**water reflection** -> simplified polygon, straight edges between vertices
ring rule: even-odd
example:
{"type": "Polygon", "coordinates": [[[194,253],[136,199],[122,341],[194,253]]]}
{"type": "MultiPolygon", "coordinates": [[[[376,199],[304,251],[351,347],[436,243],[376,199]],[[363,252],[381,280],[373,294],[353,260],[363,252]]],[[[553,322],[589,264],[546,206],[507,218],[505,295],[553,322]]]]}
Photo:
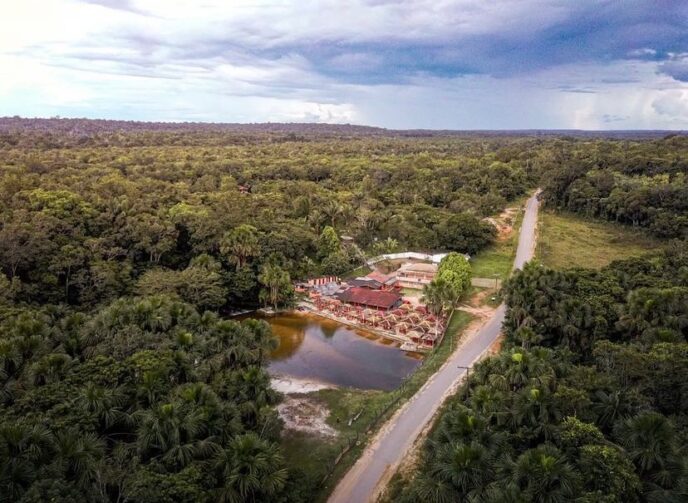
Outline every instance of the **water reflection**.
{"type": "Polygon", "coordinates": [[[419,363],[418,356],[400,351],[396,345],[367,332],[354,330],[333,321],[310,315],[296,314],[283,314],[265,318],[280,341],[279,347],[271,354],[269,369],[271,373],[318,380],[338,385],[369,389],[391,390],[398,386],[403,378],[414,370],[419,363]]]}

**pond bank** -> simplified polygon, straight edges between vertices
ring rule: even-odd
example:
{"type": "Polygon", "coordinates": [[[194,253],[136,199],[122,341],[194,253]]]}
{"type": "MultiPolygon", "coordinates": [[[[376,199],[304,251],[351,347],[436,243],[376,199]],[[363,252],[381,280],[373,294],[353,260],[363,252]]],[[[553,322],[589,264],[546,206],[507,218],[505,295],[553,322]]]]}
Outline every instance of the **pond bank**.
{"type": "Polygon", "coordinates": [[[288,394],[309,393],[325,389],[335,388],[338,386],[328,383],[320,382],[315,380],[298,378],[290,376],[274,375],[271,380],[272,388],[281,393],[288,394]]]}

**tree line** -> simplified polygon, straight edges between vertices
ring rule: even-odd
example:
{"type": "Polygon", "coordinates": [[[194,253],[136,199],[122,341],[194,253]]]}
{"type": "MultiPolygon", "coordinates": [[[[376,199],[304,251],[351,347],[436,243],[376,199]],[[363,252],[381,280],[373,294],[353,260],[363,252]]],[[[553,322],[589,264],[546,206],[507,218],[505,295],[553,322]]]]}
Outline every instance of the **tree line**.
{"type": "Polygon", "coordinates": [[[644,227],[656,236],[666,238],[685,238],[688,234],[688,165],[685,160],[688,149],[688,143],[685,137],[671,136],[666,138],[649,142],[597,142],[585,145],[585,149],[575,148],[559,152],[560,166],[543,176],[544,188],[543,197],[548,204],[590,217],[600,218],[628,225],[644,227]]]}

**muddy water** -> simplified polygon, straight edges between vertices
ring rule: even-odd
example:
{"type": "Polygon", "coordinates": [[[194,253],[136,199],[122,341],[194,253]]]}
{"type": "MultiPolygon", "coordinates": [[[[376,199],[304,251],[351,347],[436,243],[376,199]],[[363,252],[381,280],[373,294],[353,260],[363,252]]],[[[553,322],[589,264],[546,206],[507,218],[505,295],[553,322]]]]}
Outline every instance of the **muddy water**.
{"type": "Polygon", "coordinates": [[[397,346],[370,333],[349,328],[336,322],[315,316],[314,315],[296,314],[283,314],[262,318],[269,322],[275,335],[279,338],[279,347],[272,353],[269,368],[270,373],[301,378],[310,379],[340,386],[348,386],[357,388],[391,390],[398,386],[404,377],[413,371],[420,362],[418,355],[409,354],[399,350],[397,346]]]}

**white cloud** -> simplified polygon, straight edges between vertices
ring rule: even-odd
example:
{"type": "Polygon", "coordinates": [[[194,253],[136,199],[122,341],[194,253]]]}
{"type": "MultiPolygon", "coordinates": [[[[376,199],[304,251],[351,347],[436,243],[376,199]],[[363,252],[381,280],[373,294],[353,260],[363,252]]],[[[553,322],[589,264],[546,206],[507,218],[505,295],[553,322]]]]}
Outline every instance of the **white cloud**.
{"type": "Polygon", "coordinates": [[[652,107],[658,114],[669,117],[673,120],[677,120],[686,125],[686,120],[688,117],[688,90],[671,90],[663,92],[652,101],[652,107]]]}

